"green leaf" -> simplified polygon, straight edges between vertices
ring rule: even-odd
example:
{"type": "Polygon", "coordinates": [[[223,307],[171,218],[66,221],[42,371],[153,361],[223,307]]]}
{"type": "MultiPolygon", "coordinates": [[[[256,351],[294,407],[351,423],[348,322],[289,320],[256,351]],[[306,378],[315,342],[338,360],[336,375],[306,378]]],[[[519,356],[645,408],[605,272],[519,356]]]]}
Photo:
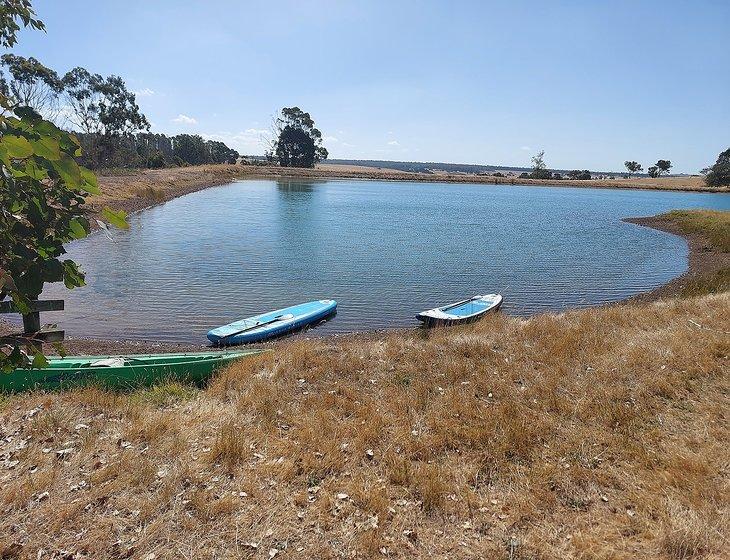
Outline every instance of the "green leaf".
{"type": "Polygon", "coordinates": [[[47,178],[49,176],[45,168],[39,167],[33,159],[27,160],[25,168],[25,173],[34,179],[41,181],[47,178]]]}
{"type": "Polygon", "coordinates": [[[83,189],[90,194],[101,194],[96,176],[93,172],[88,169],[84,167],[80,167],[80,170],[84,183],[83,189]]]}
{"type": "Polygon", "coordinates": [[[12,135],[4,135],[0,141],[7,153],[11,158],[26,158],[33,154],[33,148],[30,142],[26,138],[12,135]]]}
{"type": "Polygon", "coordinates": [[[61,342],[53,342],[52,345],[61,358],[65,358],[68,354],[65,348],[61,342]]]}
{"type": "Polygon", "coordinates": [[[24,121],[37,122],[42,119],[41,115],[32,108],[27,106],[22,106],[14,109],[14,113],[24,121]]]}
{"type": "Polygon", "coordinates": [[[74,238],[77,239],[81,239],[87,236],[87,232],[83,225],[76,219],[72,219],[69,223],[69,227],[71,231],[74,238]]]}
{"type": "Polygon", "coordinates": [[[72,289],[76,287],[80,287],[85,285],[84,276],[83,272],[80,271],[77,264],[69,259],[63,262],[64,279],[63,277],[64,284],[68,289],[72,289]]]}
{"type": "Polygon", "coordinates": [[[34,356],[32,362],[31,367],[35,369],[45,368],[49,365],[48,361],[41,351],[37,351],[34,356]]]}
{"type": "Polygon", "coordinates": [[[124,210],[115,211],[105,206],[101,213],[101,217],[105,220],[112,225],[121,229],[128,229],[130,225],[126,222],[127,214],[124,210]]]}
{"type": "Polygon", "coordinates": [[[0,160],[7,168],[11,167],[11,163],[7,148],[0,143],[0,160]]]}
{"type": "Polygon", "coordinates": [[[60,160],[51,162],[53,167],[58,173],[66,184],[67,187],[73,190],[78,190],[84,187],[83,186],[81,172],[78,165],[73,158],[64,154],[60,160]]]}
{"type": "Polygon", "coordinates": [[[23,295],[18,292],[12,292],[11,297],[13,303],[17,309],[21,314],[26,314],[31,312],[29,303],[27,299],[23,295]]]}
{"type": "Polygon", "coordinates": [[[60,143],[57,139],[49,137],[42,137],[38,140],[30,141],[36,155],[55,162],[61,158],[60,143]]]}
{"type": "Polygon", "coordinates": [[[63,134],[61,130],[52,123],[48,121],[42,121],[36,124],[35,123],[33,130],[42,136],[50,136],[56,138],[63,134]]]}

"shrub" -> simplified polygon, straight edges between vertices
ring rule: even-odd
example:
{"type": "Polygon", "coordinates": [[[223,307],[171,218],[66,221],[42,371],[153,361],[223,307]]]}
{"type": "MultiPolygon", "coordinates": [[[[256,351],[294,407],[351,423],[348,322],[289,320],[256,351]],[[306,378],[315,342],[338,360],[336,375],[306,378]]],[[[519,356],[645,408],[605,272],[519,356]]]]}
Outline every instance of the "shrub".
{"type": "Polygon", "coordinates": [[[716,188],[723,186],[730,186],[730,147],[718,156],[716,163],[711,167],[705,178],[706,186],[716,188]]]}

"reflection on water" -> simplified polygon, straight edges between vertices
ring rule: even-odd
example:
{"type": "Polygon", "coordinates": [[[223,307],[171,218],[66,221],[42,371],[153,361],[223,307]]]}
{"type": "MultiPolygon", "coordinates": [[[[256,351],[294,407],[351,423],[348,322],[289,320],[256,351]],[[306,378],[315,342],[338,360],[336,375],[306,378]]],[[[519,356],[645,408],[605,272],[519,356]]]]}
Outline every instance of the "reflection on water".
{"type": "Polygon", "coordinates": [[[729,195],[570,188],[554,188],[339,180],[321,181],[280,179],[243,181],[194,193],[131,217],[129,231],[114,231],[111,240],[99,233],[69,246],[69,254],[86,269],[88,286],[70,292],[54,284],[45,295],[65,298],[67,310],[52,315],[73,336],[203,342],[206,330],[235,319],[313,299],[333,298],[339,301],[338,316],[316,331],[325,333],[414,325],[416,312],[479,293],[503,292],[506,312],[520,315],[614,301],[655,287],[683,272],[686,266],[686,243],[680,238],[620,221],[622,217],[654,214],[673,208],[700,207],[730,208],[729,195]]]}
{"type": "Polygon", "coordinates": [[[310,193],[314,191],[316,185],[326,183],[326,181],[302,180],[287,179],[283,178],[276,180],[277,189],[282,195],[304,193],[310,193]]]}

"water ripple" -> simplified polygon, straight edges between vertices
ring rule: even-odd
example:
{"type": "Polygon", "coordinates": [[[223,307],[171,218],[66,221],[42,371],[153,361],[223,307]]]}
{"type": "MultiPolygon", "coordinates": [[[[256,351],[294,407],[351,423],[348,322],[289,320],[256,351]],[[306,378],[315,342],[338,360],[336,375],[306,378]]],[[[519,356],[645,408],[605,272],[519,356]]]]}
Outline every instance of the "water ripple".
{"type": "Polygon", "coordinates": [[[619,221],[622,217],[654,214],[673,208],[701,207],[730,208],[728,195],[592,189],[427,184],[345,180],[324,182],[252,180],[190,194],[130,218],[130,231],[114,232],[112,241],[98,233],[68,246],[69,254],[86,269],[88,286],[69,292],[56,285],[47,290],[49,296],[67,299],[66,310],[47,318],[58,322],[72,336],[202,342],[207,329],[248,315],[312,299],[333,298],[339,301],[338,315],[319,329],[323,334],[413,325],[416,311],[479,293],[504,292],[506,312],[521,315],[615,301],[656,287],[686,270],[687,247],[683,239],[619,221]]]}

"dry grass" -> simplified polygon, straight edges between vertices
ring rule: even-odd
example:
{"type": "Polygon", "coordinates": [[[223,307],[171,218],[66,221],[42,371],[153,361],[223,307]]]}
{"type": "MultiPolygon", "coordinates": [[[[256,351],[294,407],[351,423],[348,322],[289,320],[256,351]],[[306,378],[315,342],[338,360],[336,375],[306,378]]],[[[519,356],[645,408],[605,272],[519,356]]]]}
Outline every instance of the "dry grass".
{"type": "Polygon", "coordinates": [[[155,187],[151,185],[146,186],[135,189],[135,194],[141,198],[147,199],[153,203],[160,203],[165,201],[167,197],[163,189],[155,187]]]}
{"type": "Polygon", "coordinates": [[[730,294],[538,316],[525,321],[497,315],[468,327],[433,332],[288,342],[273,353],[235,363],[205,390],[182,395],[173,387],[132,398],[91,389],[62,395],[34,394],[9,398],[0,409],[0,551],[34,559],[41,548],[49,558],[63,550],[91,558],[245,558],[291,557],[296,558],[723,558],[728,545],[728,373],[730,294]]]}
{"type": "Polygon", "coordinates": [[[723,252],[730,252],[730,212],[717,210],[675,210],[657,217],[667,219],[677,224],[683,233],[688,234],[700,234],[704,236],[715,250],[723,252]]]}
{"type": "Polygon", "coordinates": [[[730,268],[722,268],[716,272],[689,279],[681,291],[682,297],[690,297],[714,293],[720,293],[730,291],[730,268]]]}

